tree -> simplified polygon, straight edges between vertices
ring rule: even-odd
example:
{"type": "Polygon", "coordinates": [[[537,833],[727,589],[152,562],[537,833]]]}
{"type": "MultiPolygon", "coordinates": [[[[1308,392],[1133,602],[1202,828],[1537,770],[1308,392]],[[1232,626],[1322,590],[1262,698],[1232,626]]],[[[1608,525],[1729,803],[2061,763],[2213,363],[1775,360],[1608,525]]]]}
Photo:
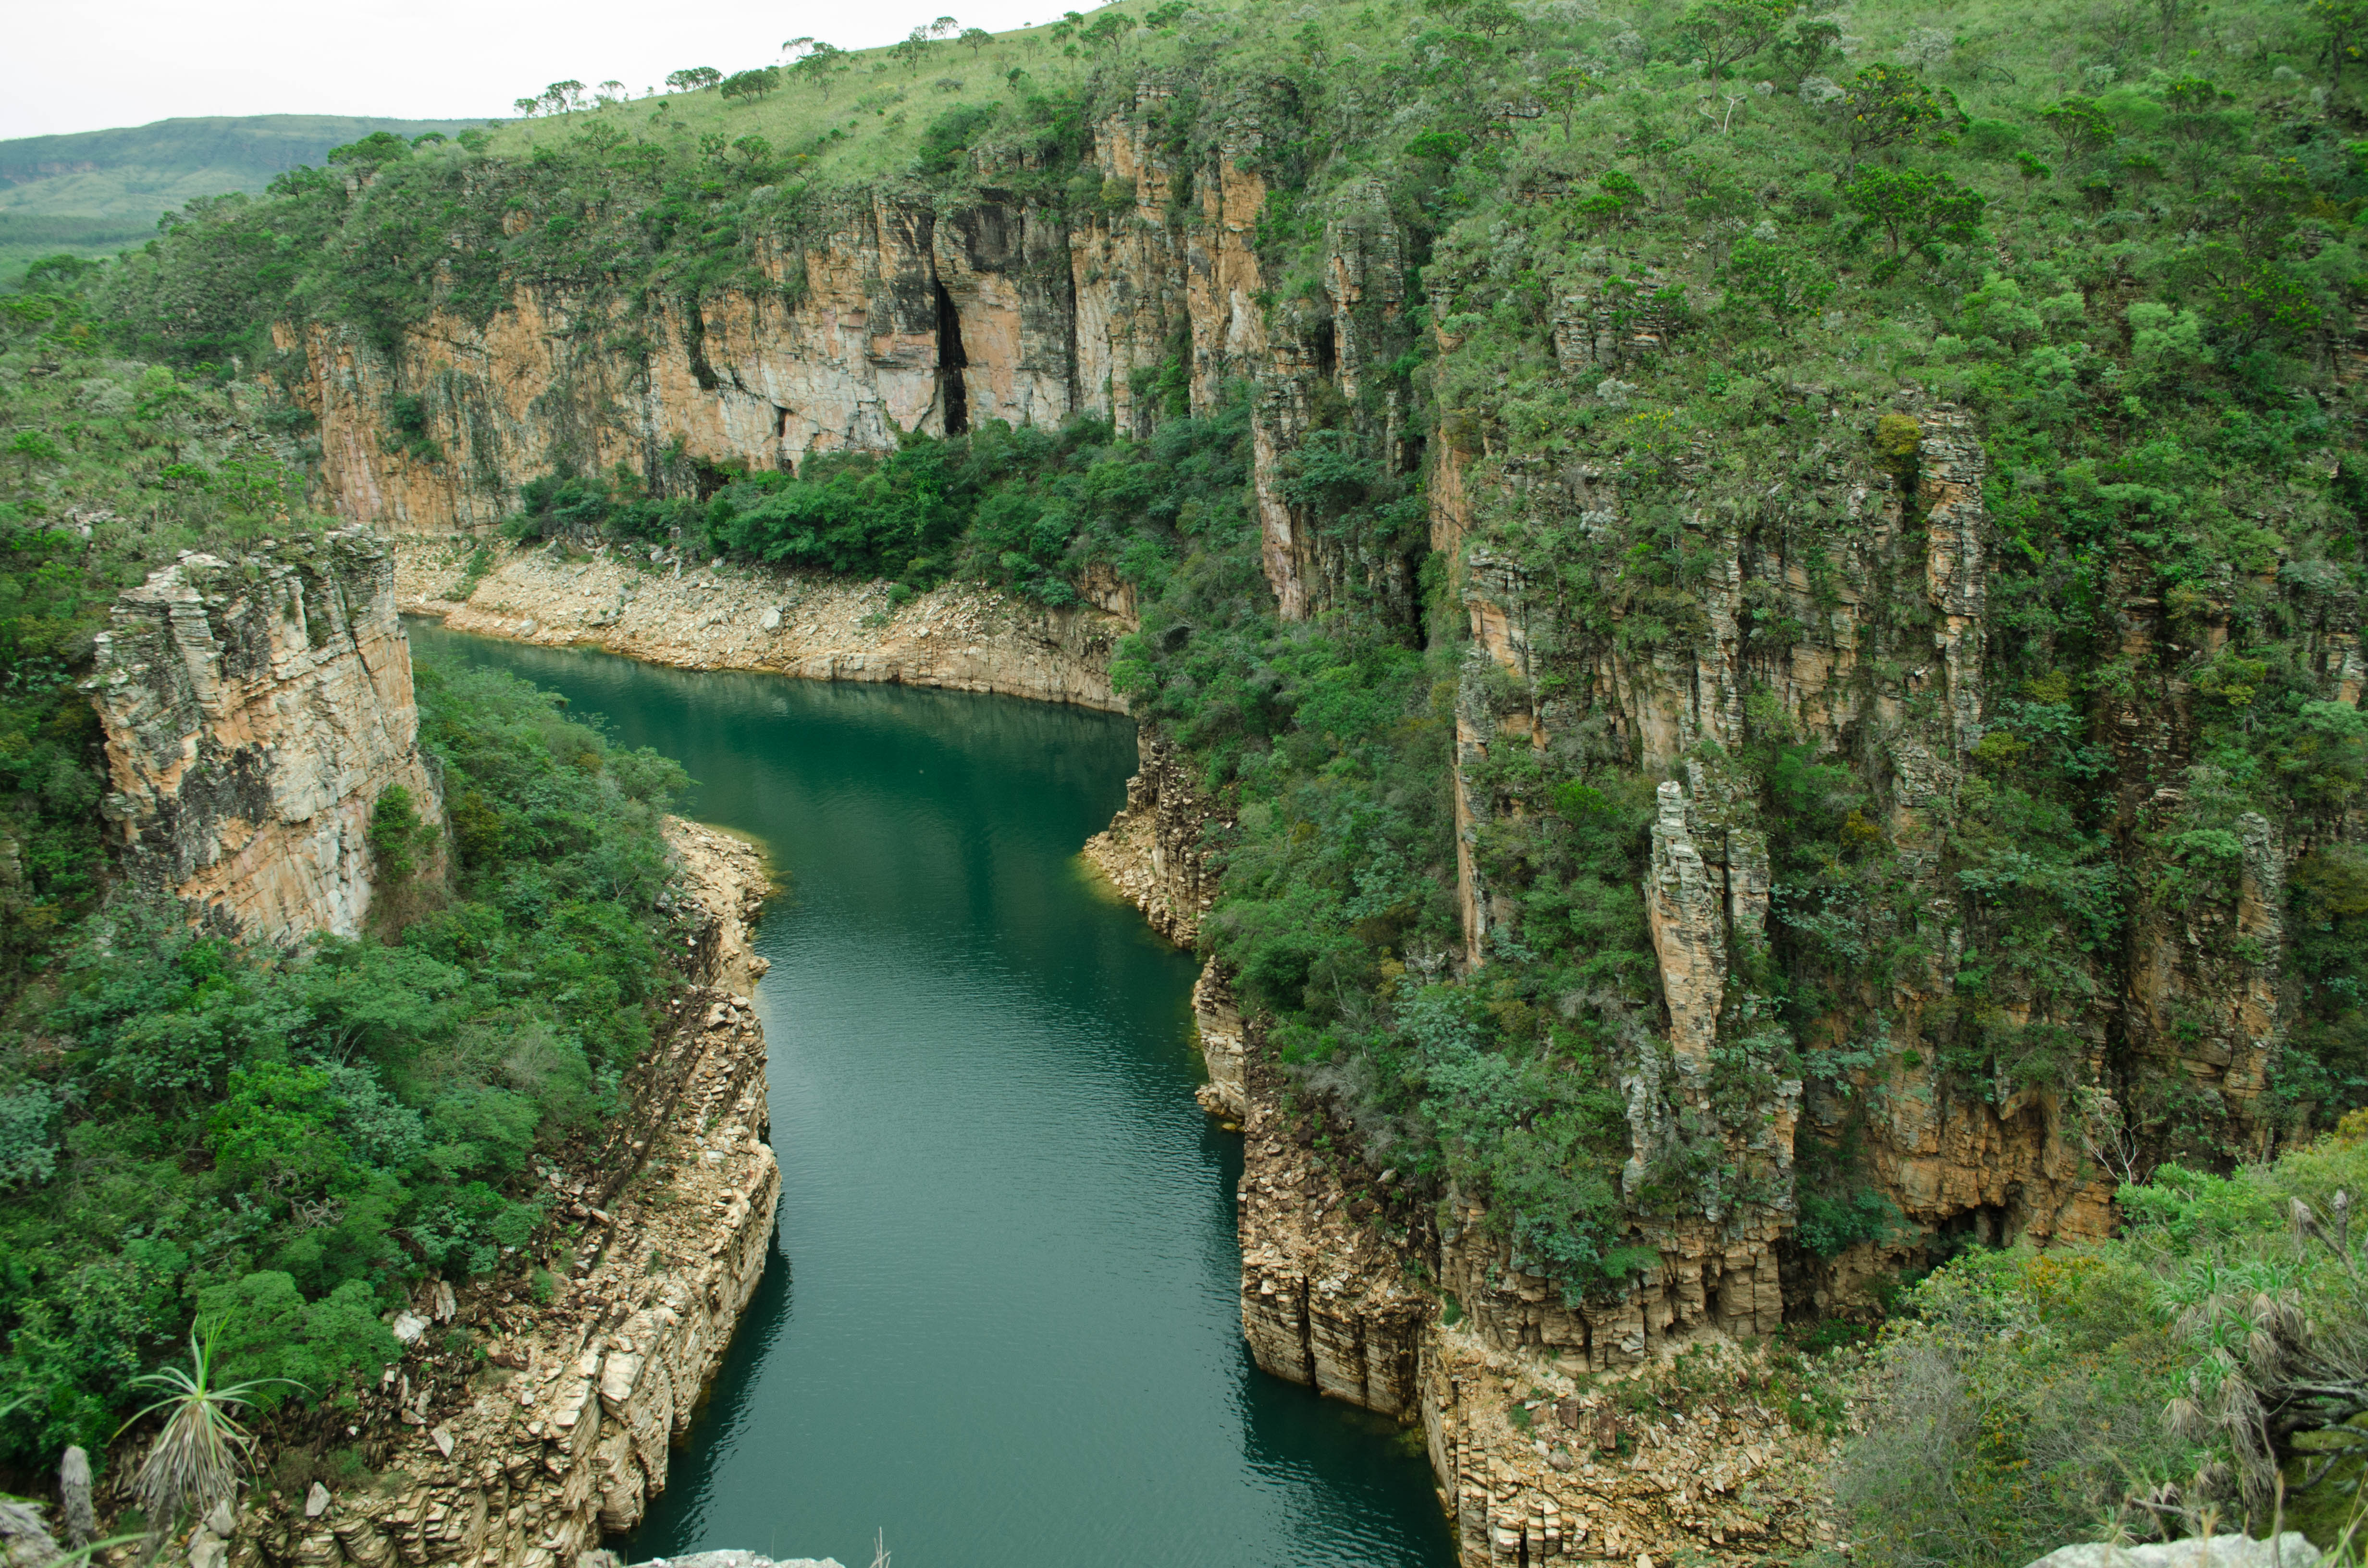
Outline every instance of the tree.
{"type": "Polygon", "coordinates": [[[1599,177],[1599,192],[1577,199],[1576,205],[1579,213],[1600,228],[1623,221],[1634,210],[1645,203],[1645,194],[1640,183],[1622,170],[1610,169],[1599,177]]]}
{"type": "Polygon", "coordinates": [[[780,85],[780,73],[775,67],[766,66],[738,72],[724,80],[721,86],[721,97],[727,100],[739,99],[757,102],[780,85]]]}
{"type": "Polygon", "coordinates": [[[63,460],[63,453],[52,437],[40,431],[27,430],[17,432],[9,441],[8,453],[18,463],[20,479],[28,481],[35,464],[53,464],[63,460]]]}
{"type": "Polygon", "coordinates": [[[600,83],[597,90],[598,101],[603,105],[619,101],[624,98],[628,91],[621,80],[610,79],[600,83]]]}
{"type": "Polygon", "coordinates": [[[2117,133],[2111,120],[2091,98],[2068,95],[2041,111],[2041,117],[2057,135],[2066,159],[2086,160],[2114,142],[2117,133]]]}
{"type": "Polygon", "coordinates": [[[1732,67],[1772,43],[1793,8],[1790,0],[1697,0],[1678,20],[1679,34],[1701,53],[1712,81],[1723,78],[1732,67]]]}
{"type": "Polygon", "coordinates": [[[816,85],[825,102],[828,99],[832,78],[850,67],[845,51],[826,42],[808,40],[810,46],[792,66],[793,74],[816,85]]]}
{"type": "Polygon", "coordinates": [[[802,35],[784,41],[781,47],[782,52],[794,62],[813,49],[817,40],[809,35],[802,35]]]}
{"type": "Polygon", "coordinates": [[[1756,233],[1737,241],[1730,253],[1726,267],[1727,298],[1730,305],[1755,304],[1775,323],[1780,333],[1788,333],[1793,317],[1821,308],[1832,296],[1836,285],[1825,266],[1796,249],[1756,233]]]}
{"type": "Polygon", "coordinates": [[[2173,160],[2188,176],[2192,189],[2201,190],[2205,176],[2217,160],[2214,148],[2234,138],[2228,114],[2221,106],[2234,100],[2207,79],[2190,76],[2177,79],[2161,91],[2160,99],[2167,111],[2165,129],[2178,148],[2173,160]]]}
{"type": "Polygon", "coordinates": [[[905,38],[888,49],[889,55],[904,63],[910,72],[916,72],[919,64],[930,47],[927,28],[916,26],[905,38]]]}
{"type": "Polygon", "coordinates": [[[2325,314],[2305,280],[2278,257],[2250,255],[2237,245],[2216,242],[2186,249],[2173,257],[2167,271],[2181,294],[2196,302],[2212,335],[2237,354],[2265,343],[2288,343],[2318,327],[2325,314]]]}
{"type": "Polygon", "coordinates": [[[551,84],[544,90],[542,100],[552,113],[565,112],[581,107],[585,84],[578,80],[570,79],[551,84]]]}
{"type": "Polygon", "coordinates": [[[941,39],[955,35],[960,29],[960,25],[957,19],[951,16],[940,16],[930,24],[928,29],[931,36],[941,39]]]}
{"type": "Polygon", "coordinates": [[[1099,17],[1083,31],[1082,38],[1089,50],[1098,50],[1114,47],[1133,27],[1132,19],[1120,13],[1109,12],[1099,17]]]}
{"type": "Polygon", "coordinates": [[[973,27],[962,29],[957,41],[972,48],[975,57],[981,49],[993,41],[993,35],[983,28],[973,27]]]}
{"type": "Polygon", "coordinates": [[[2341,71],[2345,62],[2358,61],[2368,49],[2368,0],[2312,0],[2307,13],[2326,36],[2333,82],[2340,86],[2341,71]]]}
{"type": "Polygon", "coordinates": [[[1945,112],[1935,94],[1906,68],[1877,62],[1856,73],[1841,101],[1843,133],[1852,166],[1868,153],[1912,143],[1943,120],[1945,112]]]}
{"type": "Polygon", "coordinates": [[[1784,61],[1796,79],[1803,78],[1818,70],[1828,56],[1839,52],[1842,28],[1838,23],[1823,17],[1799,19],[1776,46],[1781,59],[1784,61]]]}
{"type": "Polygon", "coordinates": [[[713,67],[696,67],[670,72],[665,80],[667,87],[673,90],[684,92],[694,92],[716,85],[723,80],[723,73],[713,67]]]}
{"type": "Polygon", "coordinates": [[[1606,90],[1601,83],[1586,72],[1576,67],[1564,66],[1548,73],[1543,96],[1550,105],[1558,110],[1567,143],[1573,137],[1576,107],[1590,96],[1606,90]]]}
{"type": "Polygon", "coordinates": [[[1916,170],[1876,167],[1863,171],[1840,191],[1845,204],[1861,216],[1850,233],[1855,241],[1880,231],[1889,240],[1889,256],[1875,268],[1878,280],[1894,276],[1910,256],[1920,255],[1937,263],[1942,243],[1968,243],[1975,238],[1987,199],[1980,193],[1962,187],[1949,175],[1916,170]]]}
{"type": "Polygon", "coordinates": [[[521,97],[514,100],[514,108],[518,110],[521,116],[530,118],[538,112],[541,106],[540,98],[521,97]]]}

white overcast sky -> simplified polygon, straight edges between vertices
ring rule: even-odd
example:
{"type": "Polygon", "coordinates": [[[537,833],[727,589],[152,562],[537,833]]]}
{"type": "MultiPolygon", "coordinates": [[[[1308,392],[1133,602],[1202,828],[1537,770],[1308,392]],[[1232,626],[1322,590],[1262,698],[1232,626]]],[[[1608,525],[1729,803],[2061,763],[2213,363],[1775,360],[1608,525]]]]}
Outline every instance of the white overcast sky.
{"type": "Polygon", "coordinates": [[[945,13],[995,31],[1053,18],[1081,0],[891,0],[884,4],[757,4],[743,0],[117,0],[106,6],[10,6],[9,49],[0,60],[0,139],[136,125],[171,117],[325,112],[425,119],[509,117],[512,102],[554,80],[622,80],[635,94],[676,68],[703,64],[728,71],[776,62],[783,40],[809,34],[849,49],[883,45],[945,13]]]}

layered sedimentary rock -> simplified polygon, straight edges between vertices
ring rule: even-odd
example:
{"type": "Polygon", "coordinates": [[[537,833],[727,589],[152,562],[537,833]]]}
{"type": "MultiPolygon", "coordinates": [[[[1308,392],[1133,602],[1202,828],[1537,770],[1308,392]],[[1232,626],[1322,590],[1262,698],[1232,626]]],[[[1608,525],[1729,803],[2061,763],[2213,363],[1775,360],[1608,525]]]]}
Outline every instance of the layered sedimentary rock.
{"type": "Polygon", "coordinates": [[[1201,855],[1203,835],[1216,811],[1195,786],[1178,746],[1154,729],[1144,728],[1138,735],[1139,767],[1128,782],[1127,802],[1106,831],[1088,841],[1083,853],[1142,912],[1156,931],[1180,947],[1191,947],[1197,941],[1201,919],[1214,899],[1215,879],[1208,874],[1201,855]]]}
{"type": "Polygon", "coordinates": [[[1434,1312],[1432,1298],[1406,1277],[1406,1252],[1382,1228],[1364,1223],[1383,1209],[1372,1189],[1386,1193],[1396,1173],[1375,1173],[1352,1194],[1340,1169],[1317,1157],[1283,1111],[1274,1085],[1258,1082],[1273,1069],[1253,1059],[1247,1113],[1241,1126],[1246,1141],[1245,1169],[1237,1198],[1242,1265],[1241,1301],[1245,1336],[1260,1369],[1382,1414],[1412,1418],[1423,1342],[1434,1312]]]}
{"type": "MultiPolygon", "coordinates": [[[[1319,1103],[1287,1107],[1281,1073],[1212,961],[1193,990],[1195,1018],[1212,1077],[1201,1100],[1245,1137],[1244,1174],[1236,1195],[1243,1334],[1260,1369],[1422,1428],[1465,1568],[1558,1559],[1663,1561],[1682,1552],[1754,1561],[1770,1551],[1804,1549],[1831,1534],[1814,1517],[1832,1449],[1747,1394],[1726,1397],[1710,1416],[1639,1420],[1600,1380],[1654,1376],[1665,1351],[1708,1326],[1764,1335],[1779,1322],[1779,1288],[1766,1230],[1724,1248],[1706,1229],[1664,1238],[1666,1267],[1618,1301],[1569,1305],[1555,1281],[1520,1272],[1476,1204],[1453,1203],[1446,1230],[1433,1229],[1430,1201],[1404,1192],[1397,1174],[1357,1156],[1353,1127],[1331,1124],[1319,1103]]],[[[1148,731],[1126,811],[1087,848],[1091,859],[1171,937],[1189,937],[1193,926],[1174,917],[1199,885],[1200,831],[1214,810],[1177,770],[1170,744],[1148,731]]],[[[1738,901],[1721,890],[1721,907],[1751,909],[1765,867],[1744,854],[1738,901]]],[[[1731,1351],[1738,1391],[1759,1382],[1748,1355],[1731,1351]]],[[[1680,810],[1667,833],[1692,841],[1680,810]]]]}
{"type": "MultiPolygon", "coordinates": [[[[988,185],[962,197],[871,195],[845,199],[791,233],[763,239],[753,260],[768,287],[635,306],[520,286],[485,324],[438,314],[406,334],[390,356],[356,333],[321,325],[280,328],[279,348],[302,358],[301,397],[320,423],[323,487],[344,516],[402,533],[480,528],[507,515],[524,481],[565,466],[583,472],[625,464],[662,494],[690,493],[722,463],[782,469],[818,450],[892,449],[902,432],[948,433],[996,419],[1048,426],[1084,413],[1147,431],[1152,411],[1136,393],[1135,378],[1178,358],[1191,406],[1212,407],[1226,381],[1265,370],[1266,334],[1250,233],[1265,199],[1264,183],[1244,166],[1256,123],[1236,116],[1204,165],[1178,165],[1152,129],[1174,89],[1147,79],[1131,109],[1096,123],[1091,154],[1108,192],[1133,195],[1087,209],[1046,203],[988,185]],[[397,396],[416,399],[416,438],[383,439],[397,396]]],[[[529,206],[510,214],[518,225],[545,221],[529,206]]]]}
{"type": "Polygon", "coordinates": [[[423,822],[441,822],[440,791],[419,749],[409,649],[396,612],[393,562],[385,546],[363,528],[347,528],[235,561],[192,553],[121,596],[96,645],[88,688],[103,720],[111,790],[104,810],[123,842],[125,868],[134,880],[179,899],[194,912],[257,940],[288,943],[316,930],[357,934],[370,904],[374,867],[367,833],[375,806],[389,789],[404,789],[423,822]]]}
{"type": "MultiPolygon", "coordinates": [[[[1662,786],[1645,896],[1664,1005],[1655,1049],[1638,1049],[1622,1073],[1632,1124],[1628,1187],[1685,1111],[1708,1114],[1705,1076],[1716,1051],[1746,1052],[1770,1009],[1745,980],[1769,942],[1769,842],[1749,787],[1725,763],[1752,738],[1744,699],[1758,689],[1796,734],[1832,757],[1861,764],[1884,812],[1879,824],[1917,893],[1914,939],[1940,957],[1883,994],[1857,994],[1821,1031],[1873,1047],[1888,1070],[1810,1090],[1786,1078],[1719,1131],[1732,1160],[1758,1176],[1759,1200],[1733,1212],[1645,1219],[1641,1235],[1664,1250],[1666,1279],[1709,1306],[1672,1301],[1673,1324],[1702,1318],[1744,1332],[1782,1320],[1777,1251],[1793,1228],[1792,1150],[1803,1114],[1825,1141],[1857,1127],[1869,1176],[1914,1226],[1885,1255],[1896,1263],[1932,1232],[1971,1225],[1993,1237],[2098,1234],[2109,1225],[2109,1186],[2052,1095],[1967,1093],[1940,1073],[1921,1035],[1948,1002],[1971,908],[1935,852],[1985,729],[1988,523],[1983,512],[1984,452],[1968,415],[1904,393],[1893,426],[1907,442],[1888,462],[1864,446],[1818,441],[1800,496],[1782,505],[1822,524],[1743,523],[1706,507],[1688,515],[1687,547],[1700,552],[1698,633],[1638,641],[1570,634],[1558,585],[1531,582],[1516,552],[1476,524],[1468,454],[1447,453],[1432,494],[1433,542],[1454,551],[1474,645],[1458,714],[1459,880],[1469,962],[1486,962],[1492,929],[1510,915],[1475,847],[1502,803],[1468,781],[1507,746],[1609,745],[1644,771],[1684,776],[1662,786]]],[[[1545,509],[1607,531],[1623,516],[1620,476],[1578,459],[1558,467],[1507,457],[1489,482],[1517,512],[1545,509]]],[[[2237,1101],[2256,1090],[2271,1030],[2260,1006],[2230,1022],[2220,1069],[2198,1074],[2237,1101]]],[[[1575,300],[1556,333],[1565,369],[1597,378],[1610,355],[1596,301],[1575,300]]],[[[1803,1280],[1819,1300],[1840,1300],[1873,1255],[1803,1280]]],[[[2091,1082],[2102,1066],[2102,1012],[2059,1022],[2097,1040],[2091,1082]]],[[[1812,427],[1833,422],[1806,387],[1812,427]]],[[[2266,996],[2265,971],[2240,989],[2266,996]]],[[[1629,313],[1622,330],[1655,330],[1629,313]]]]}
{"type": "Polygon", "coordinates": [[[768,1143],[764,1035],[746,995],[728,988],[762,973],[744,937],[765,882],[756,849],[729,836],[676,821],[667,835],[684,872],[677,907],[701,980],[674,1000],[677,1027],[637,1068],[626,1087],[632,1110],[582,1162],[546,1173],[560,1223],[581,1221],[575,1263],[547,1306],[514,1301],[507,1292],[426,1282],[394,1329],[412,1349],[356,1414],[359,1443],[383,1482],[302,1496],[254,1493],[229,1535],[232,1567],[491,1563],[566,1568],[607,1532],[631,1530],[667,1480],[672,1442],[683,1434],[771,1256],[780,1171],[768,1143]],[[438,1324],[466,1325],[486,1358],[440,1348],[438,1324]]]}
{"type": "Polygon", "coordinates": [[[405,612],[436,616],[456,630],[549,645],[589,644],[638,659],[687,668],[764,670],[799,677],[921,686],[1005,694],[1111,710],[1123,706],[1110,686],[1109,668],[1117,641],[1133,626],[1129,618],[1092,605],[1050,608],[966,585],[946,585],[901,607],[891,603],[886,585],[745,567],[650,561],[647,550],[603,549],[586,559],[545,549],[498,550],[483,576],[471,575],[472,550],[450,540],[396,540],[398,602],[405,612]]]}

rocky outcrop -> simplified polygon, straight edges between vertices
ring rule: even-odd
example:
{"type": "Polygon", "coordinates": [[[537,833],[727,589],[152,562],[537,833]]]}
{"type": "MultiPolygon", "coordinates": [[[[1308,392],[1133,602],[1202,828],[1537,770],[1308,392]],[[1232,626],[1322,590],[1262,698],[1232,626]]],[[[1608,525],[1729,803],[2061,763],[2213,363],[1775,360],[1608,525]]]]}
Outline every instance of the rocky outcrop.
{"type": "Polygon", "coordinates": [[[632,1529],[667,1478],[670,1459],[771,1256],[780,1174],[768,1140],[764,1037],[746,996],[729,988],[762,974],[744,933],[766,884],[757,851],[732,836],[676,822],[667,834],[683,872],[676,901],[701,980],[670,1003],[677,1026],[637,1067],[626,1088],[632,1111],[579,1160],[544,1170],[559,1228],[544,1241],[556,1278],[548,1304],[527,1303],[509,1290],[426,1282],[393,1327],[410,1351],[358,1413],[353,1437],[377,1474],[358,1486],[251,1494],[229,1534],[231,1568],[387,1568],[463,1562],[568,1568],[606,1532],[632,1529]]]}
{"type": "MultiPolygon", "coordinates": [[[[1634,1040],[1619,1080],[1631,1108],[1627,1191],[1686,1121],[1703,1131],[1709,1073],[1721,1051],[1751,1060],[1772,1009],[1754,988],[1770,953],[1768,828],[1729,763],[1771,720],[1746,721],[1746,696],[1757,690],[1795,736],[1857,769],[1881,804],[1861,832],[1886,839],[1915,892],[1904,940],[1938,956],[1966,951],[1975,910],[1938,854],[1988,720],[1985,676],[1988,565],[1982,443],[1967,415],[1904,394],[1873,450],[1821,441],[1798,486],[1755,513],[1706,506],[1687,515],[1686,539],[1701,565],[1684,609],[1644,603],[1616,583],[1616,559],[1588,560],[1612,632],[1574,631],[1562,583],[1532,579],[1517,535],[1480,522],[1471,456],[1450,449],[1431,494],[1433,542],[1452,550],[1474,641],[1458,710],[1459,885],[1469,965],[1486,962],[1492,931],[1512,915],[1484,849],[1490,824],[1519,809],[1482,783],[1512,752],[1587,751],[1676,780],[1662,784],[1645,895],[1664,1013],[1648,1043],[1634,1040]],[[1667,634],[1620,636],[1622,618],[1675,615],[1667,634]]],[[[1876,1261],[1896,1267],[1931,1233],[1970,1226],[1995,1239],[2100,1234],[2110,1226],[2109,1183],[2086,1153],[2078,1117],[2049,1095],[1968,1093],[1938,1071],[1926,1033],[1953,1003],[1954,960],[1937,957],[1880,992],[1835,975],[1848,1003],[1804,1048],[1844,1041],[1884,1059],[1884,1070],[1804,1086],[1770,1062],[1756,1102],[1715,1129],[1753,1201],[1726,1212],[1638,1217],[1680,1291],[1665,1303],[1671,1319],[1762,1333],[1784,1312],[1777,1256],[1793,1223],[1791,1166],[1796,1131],[1858,1146],[1866,1176],[1916,1227],[1867,1256],[1802,1274],[1794,1288],[1822,1305],[1837,1304],[1876,1261]]],[[[1625,502],[1617,465],[1502,455],[1486,464],[1486,499],[1498,517],[1575,517],[1588,540],[1621,538],[1625,502]]],[[[1651,320],[1573,300],[1556,331],[1564,369],[1592,385],[1626,347],[1603,337],[1605,321],[1651,335],[1651,320]]],[[[2258,1004],[2228,1020],[2214,1086],[2241,1096],[2260,1074],[2270,1031],[2258,1004]]],[[[2103,1028],[2094,1009],[2083,1018],[2044,1019],[2094,1039],[2089,1082],[2103,1078],[2103,1028]]],[[[1801,388],[1813,425],[1831,426],[1821,388],[1801,388]]],[[[1676,463],[1681,487],[1707,469],[1699,450],[1676,463]]],[[[2268,997],[2271,973],[2257,964],[2239,992],[2268,997]]],[[[1615,379],[1595,394],[1615,403],[1625,392],[1615,379]]],[[[1523,1332],[1559,1331],[1544,1314],[1523,1332]]]]}
{"type": "Polygon", "coordinates": [[[370,909],[374,866],[367,835],[374,807],[389,789],[402,788],[425,823],[441,822],[440,791],[418,744],[409,647],[396,612],[393,561],[385,546],[363,528],[346,528],[234,561],[191,553],[120,597],[96,644],[88,689],[103,721],[111,790],[103,809],[123,844],[123,865],[132,879],[253,939],[289,944],[315,930],[356,935],[370,909]]]}
{"type": "Polygon", "coordinates": [[[1563,1361],[1493,1347],[1463,1326],[1434,1333],[1424,1349],[1419,1405],[1432,1463],[1454,1517],[1463,1568],[1565,1558],[1600,1562],[1793,1561],[1811,1547],[1831,1544],[1831,1529],[1814,1506],[1839,1444],[1797,1428],[1757,1395],[1768,1374],[1760,1355],[1713,1343],[1702,1346],[1695,1378],[1717,1392],[1698,1402],[1668,1395],[1661,1363],[1606,1378],[1575,1379],[1563,1361]],[[1653,1397],[1628,1401],[1626,1383],[1653,1397]]]}
{"type": "Polygon", "coordinates": [[[1245,1168],[1237,1198],[1242,1268],[1241,1302],[1245,1337],[1260,1369],[1382,1414],[1411,1420],[1416,1409],[1420,1359],[1436,1307],[1431,1296],[1409,1280],[1405,1240],[1365,1221],[1383,1210],[1373,1190],[1387,1195],[1398,1173],[1357,1173],[1358,1189],[1349,1190],[1350,1170],[1316,1157],[1308,1119],[1285,1113],[1273,1067],[1252,1056],[1245,1119],[1245,1168]]]}
{"type": "MultiPolygon", "coordinates": [[[[1201,921],[1214,901],[1215,883],[1203,857],[1211,827],[1224,828],[1218,803],[1200,791],[1174,743],[1147,726],[1138,732],[1139,769],[1129,780],[1127,803],[1107,830],[1087,841],[1083,858],[1121,896],[1135,905],[1157,932],[1179,947],[1193,947],[1198,940],[1201,921]]],[[[1247,1110],[1245,1026],[1225,978],[1212,960],[1197,980],[1192,997],[1196,1035],[1211,1080],[1197,1092],[1205,1109],[1230,1119],[1226,1130],[1236,1131],[1247,1110]]]]}
{"type": "Polygon", "coordinates": [[[2063,1547],[2030,1564],[2028,1568],[2317,1568],[2323,1557],[2302,1532],[2288,1532],[2269,1541],[2234,1534],[2130,1546],[2109,1543],[2091,1543],[2063,1547]]]}
{"type": "Polygon", "coordinates": [[[1083,850],[1087,859],[1143,913],[1156,930],[1181,948],[1196,945],[1201,919],[1214,901],[1215,879],[1207,872],[1202,857],[1203,837],[1218,810],[1194,785],[1178,746],[1149,726],[1138,733],[1139,769],[1128,781],[1127,803],[1105,832],[1089,840],[1083,850]]]}
{"type": "Polygon", "coordinates": [[[898,608],[882,584],[663,559],[616,546],[585,556],[488,546],[487,571],[472,576],[472,547],[444,540],[398,539],[398,598],[404,611],[438,617],[455,630],[546,645],[591,645],[645,661],[686,668],[763,670],[797,677],[910,685],[1005,694],[1111,710],[1123,708],[1108,679],[1110,657],[1132,621],[1093,607],[1047,608],[966,585],[948,585],[898,608]]]}

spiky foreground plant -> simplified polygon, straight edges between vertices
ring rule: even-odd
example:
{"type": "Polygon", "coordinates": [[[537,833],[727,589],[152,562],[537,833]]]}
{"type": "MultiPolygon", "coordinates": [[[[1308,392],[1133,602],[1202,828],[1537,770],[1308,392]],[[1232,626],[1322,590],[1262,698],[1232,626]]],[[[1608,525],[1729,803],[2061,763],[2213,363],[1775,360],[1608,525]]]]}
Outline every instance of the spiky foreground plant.
{"type": "Polygon", "coordinates": [[[189,1366],[167,1365],[135,1381],[134,1386],[164,1391],[162,1396],[135,1415],[126,1426],[163,1412],[165,1425],[151,1447],[133,1483],[133,1495],[147,1517],[153,1533],[161,1535],[190,1507],[201,1511],[231,1496],[255,1439],[235,1419],[232,1412],[252,1403],[255,1392],[270,1384],[291,1384],[289,1379],[266,1379],[223,1387],[215,1386],[211,1335],[192,1332],[189,1366]]]}

